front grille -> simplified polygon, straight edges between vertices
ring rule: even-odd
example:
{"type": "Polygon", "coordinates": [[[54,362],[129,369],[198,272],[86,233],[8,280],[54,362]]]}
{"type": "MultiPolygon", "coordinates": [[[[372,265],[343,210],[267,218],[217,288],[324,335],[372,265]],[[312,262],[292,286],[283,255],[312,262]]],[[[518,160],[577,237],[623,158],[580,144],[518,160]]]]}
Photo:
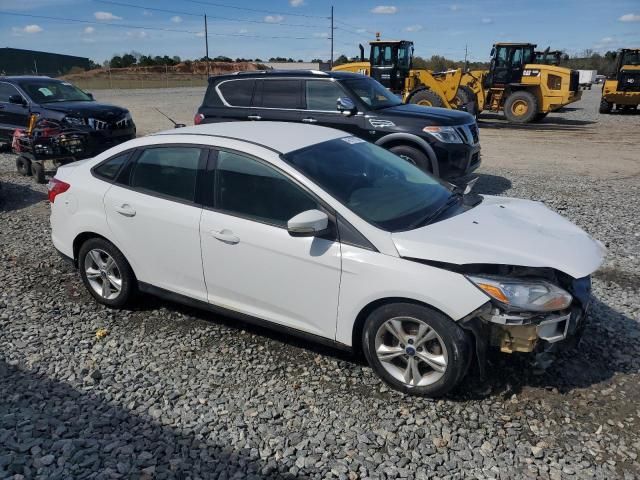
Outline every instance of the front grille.
{"type": "Polygon", "coordinates": [[[571,70],[570,79],[570,91],[576,92],[579,91],[579,72],[575,70],[571,70]]]}
{"type": "Polygon", "coordinates": [[[626,71],[622,70],[620,74],[618,84],[618,90],[623,91],[640,91],[640,71],[626,71]]]}
{"type": "Polygon", "coordinates": [[[478,128],[476,123],[455,127],[458,133],[466,144],[473,145],[477,144],[479,141],[479,135],[478,128]]]}
{"type": "Polygon", "coordinates": [[[124,129],[128,128],[132,126],[132,121],[127,116],[123,116],[122,118],[114,122],[108,122],[103,120],[92,118],[87,118],[87,123],[92,129],[97,130],[113,130],[124,129]]]}

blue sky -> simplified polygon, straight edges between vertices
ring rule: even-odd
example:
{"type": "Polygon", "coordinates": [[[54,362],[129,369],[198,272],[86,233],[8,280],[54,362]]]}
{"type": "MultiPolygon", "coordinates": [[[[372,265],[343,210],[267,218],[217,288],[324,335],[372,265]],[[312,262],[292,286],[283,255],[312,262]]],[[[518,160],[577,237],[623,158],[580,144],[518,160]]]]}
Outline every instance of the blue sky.
{"type": "Polygon", "coordinates": [[[422,0],[341,0],[234,0],[0,0],[0,46],[34,49],[89,57],[98,62],[119,54],[133,50],[147,54],[178,55],[184,58],[204,56],[203,20],[199,15],[209,14],[209,46],[211,58],[220,55],[249,58],[280,56],[308,59],[329,57],[329,12],[333,3],[335,16],[335,54],[356,55],[358,42],[367,43],[379,30],[384,38],[409,39],[415,42],[417,55],[426,56],[438,54],[455,59],[462,59],[467,44],[471,60],[486,60],[492,44],[497,41],[526,41],[574,53],[589,49],[600,51],[640,45],[640,0],[460,0],[444,1],[422,0]],[[94,23],[65,22],[36,17],[36,15],[80,20],[94,23]],[[7,11],[30,16],[7,15],[7,11]],[[147,8],[132,8],[123,3],[147,8]]]}

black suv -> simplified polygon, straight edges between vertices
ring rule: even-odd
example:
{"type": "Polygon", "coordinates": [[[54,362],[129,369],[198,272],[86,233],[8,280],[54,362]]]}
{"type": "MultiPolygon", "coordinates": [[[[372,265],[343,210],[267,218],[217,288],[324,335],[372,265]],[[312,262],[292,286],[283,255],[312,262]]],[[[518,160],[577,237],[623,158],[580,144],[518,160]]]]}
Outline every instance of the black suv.
{"type": "Polygon", "coordinates": [[[301,122],[336,128],[380,145],[437,176],[448,178],[465,175],[480,166],[480,150],[478,128],[473,116],[464,112],[402,103],[400,99],[372,78],[355,73],[307,71],[260,71],[211,77],[204,100],[194,119],[195,124],[229,121],[259,120],[301,122]]]}
{"type": "Polygon", "coordinates": [[[136,128],[128,110],[120,107],[96,102],[91,95],[67,82],[46,77],[30,76],[15,76],[13,77],[0,77],[0,142],[10,143],[14,130],[27,128],[30,113],[38,114],[39,118],[50,120],[89,133],[88,146],[84,156],[93,156],[115,145],[136,137],[136,128]]]}

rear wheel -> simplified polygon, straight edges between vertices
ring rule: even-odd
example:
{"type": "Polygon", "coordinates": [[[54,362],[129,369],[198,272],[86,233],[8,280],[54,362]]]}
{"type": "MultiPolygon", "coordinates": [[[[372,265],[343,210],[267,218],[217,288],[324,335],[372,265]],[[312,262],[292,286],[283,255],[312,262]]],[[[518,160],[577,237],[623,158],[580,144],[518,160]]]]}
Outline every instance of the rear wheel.
{"type": "Polygon", "coordinates": [[[131,298],[135,291],[136,281],[132,269],[124,256],[113,244],[102,238],[93,238],[88,240],[81,246],[78,257],[78,264],[82,280],[89,293],[100,303],[110,307],[117,308],[124,306],[131,298]]]}
{"type": "Polygon", "coordinates": [[[507,98],[504,105],[504,113],[508,121],[514,123],[528,123],[533,120],[538,112],[538,103],[535,95],[527,91],[517,91],[510,94],[507,98]]]}
{"type": "Polygon", "coordinates": [[[476,96],[472,89],[465,85],[461,85],[458,89],[456,93],[456,102],[459,107],[466,106],[470,105],[473,111],[467,110],[467,112],[477,117],[478,112],[478,108],[476,100],[476,96]]]}
{"type": "Polygon", "coordinates": [[[439,107],[444,107],[444,102],[442,98],[436,93],[431,90],[427,89],[423,89],[415,93],[409,100],[410,103],[415,104],[426,106],[439,107]]]}
{"type": "Polygon", "coordinates": [[[415,165],[422,170],[429,173],[433,173],[428,156],[419,149],[405,145],[398,145],[388,149],[393,153],[407,161],[415,165]]]}
{"type": "Polygon", "coordinates": [[[28,158],[23,156],[19,156],[16,160],[16,167],[19,174],[26,176],[31,175],[31,160],[28,158]]]}
{"type": "Polygon", "coordinates": [[[604,114],[610,114],[613,108],[613,104],[609,102],[604,98],[602,98],[599,107],[599,113],[604,114]]]}
{"type": "Polygon", "coordinates": [[[470,351],[470,346],[464,331],[453,321],[441,313],[424,306],[407,303],[397,303],[383,306],[374,311],[366,320],[362,338],[364,354],[372,368],[391,387],[404,393],[436,397],[444,395],[456,386],[463,378],[468,368],[470,351]]]}
{"type": "Polygon", "coordinates": [[[31,165],[31,171],[33,176],[35,180],[38,184],[42,184],[46,183],[45,172],[44,167],[42,162],[34,161],[31,165]]]}

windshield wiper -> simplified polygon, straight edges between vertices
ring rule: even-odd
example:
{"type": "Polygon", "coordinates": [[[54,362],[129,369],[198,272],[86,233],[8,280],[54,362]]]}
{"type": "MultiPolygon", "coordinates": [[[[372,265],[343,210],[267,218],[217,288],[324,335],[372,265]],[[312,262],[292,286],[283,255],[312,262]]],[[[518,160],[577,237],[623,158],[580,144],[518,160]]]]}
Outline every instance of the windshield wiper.
{"type": "Polygon", "coordinates": [[[437,209],[433,212],[410,225],[409,230],[412,230],[419,227],[424,226],[434,221],[450,208],[455,205],[459,205],[462,200],[463,196],[462,192],[457,191],[453,191],[447,201],[437,209]]]}

